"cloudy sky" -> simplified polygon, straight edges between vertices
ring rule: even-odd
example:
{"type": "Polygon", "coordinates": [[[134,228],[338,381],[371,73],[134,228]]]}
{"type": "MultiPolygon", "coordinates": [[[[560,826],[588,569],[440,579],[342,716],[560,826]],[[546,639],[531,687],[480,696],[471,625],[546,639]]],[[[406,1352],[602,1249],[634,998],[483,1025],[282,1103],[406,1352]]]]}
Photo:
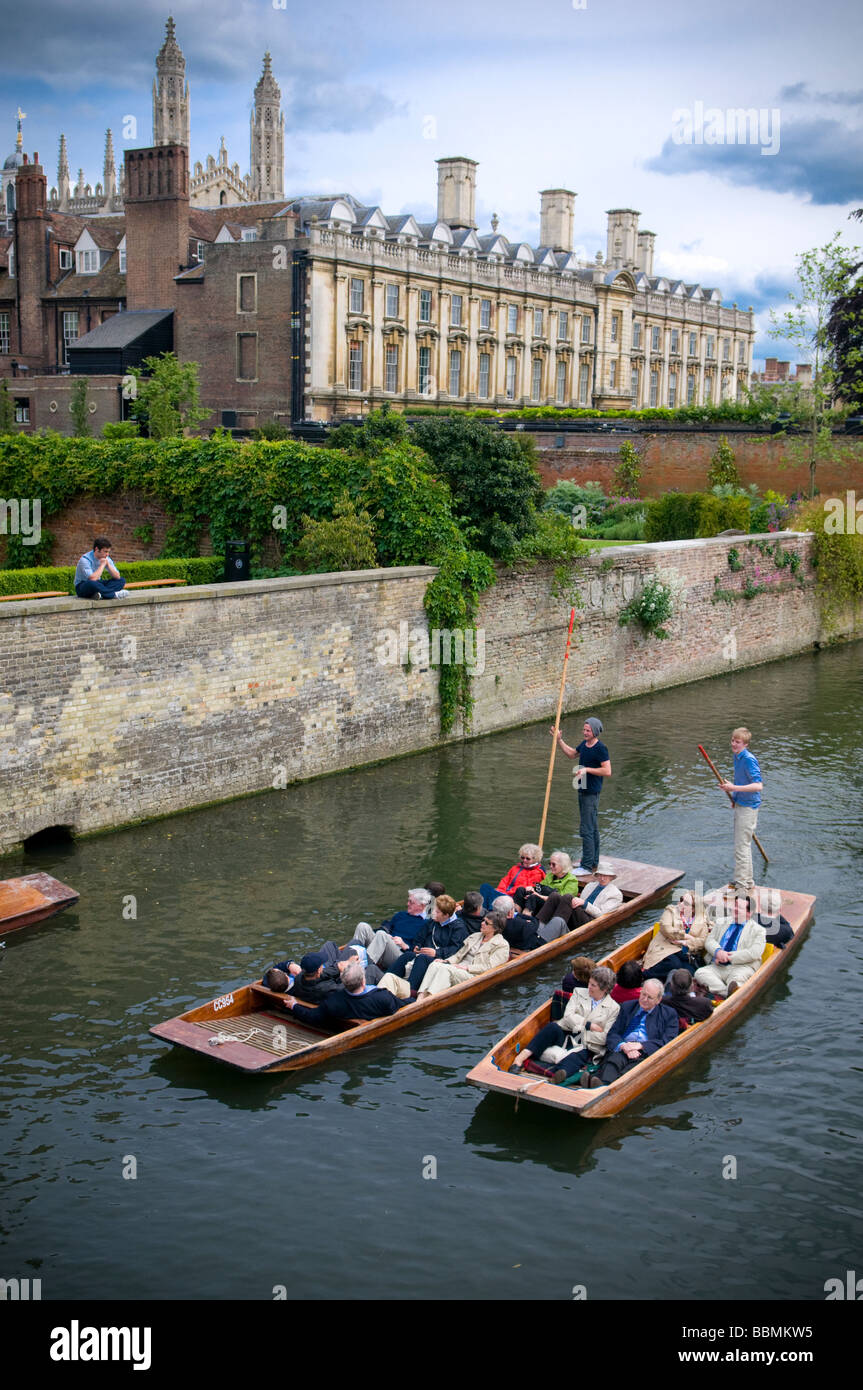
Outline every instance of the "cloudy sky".
{"type": "Polygon", "coordinates": [[[112,127],[116,154],[152,140],[151,82],[167,14],[174,13],[191,89],[192,161],[215,152],[224,134],[230,159],[249,169],[248,117],[264,51],[270,49],[286,112],[286,193],[350,191],[366,202],[428,218],[435,212],[435,158],[463,153],[479,161],[477,215],[482,232],[496,211],[505,235],[537,244],[540,189],[563,186],[576,190],[576,250],[591,257],[605,248],[606,209],[625,206],[641,210],[641,226],[657,233],[656,271],[719,287],[725,301],[756,308],[759,333],[755,354],[795,357],[794,347],[767,337],[770,307],[780,307],[794,281],[795,257],[840,231],[850,243],[863,241],[863,225],[848,221],[848,211],[863,204],[863,9],[858,0],[651,0],[496,0],[443,0],[421,7],[398,0],[320,0],[315,8],[298,0],[149,0],[118,6],[115,0],[42,0],[37,8],[7,8],[0,59],[0,159],[14,146],[16,109],[26,111],[24,148],[39,151],[51,185],[55,181],[59,133],[66,132],[73,180],[80,165],[91,184],[101,178],[105,128],[112,127]],[[740,143],[726,113],[750,107],[763,114],[757,128],[740,143]]]}

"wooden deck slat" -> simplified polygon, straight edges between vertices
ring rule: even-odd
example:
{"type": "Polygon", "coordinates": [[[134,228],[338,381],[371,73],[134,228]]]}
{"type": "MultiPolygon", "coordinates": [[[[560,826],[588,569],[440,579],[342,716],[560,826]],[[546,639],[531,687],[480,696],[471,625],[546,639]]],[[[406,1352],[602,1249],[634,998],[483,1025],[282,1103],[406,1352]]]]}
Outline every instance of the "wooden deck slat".
{"type": "Polygon", "coordinates": [[[273,1015],[261,1013],[250,1013],[212,1021],[200,1021],[193,1025],[203,1030],[211,1037],[222,1035],[277,1057],[291,1055],[312,1045],[317,1039],[290,1022],[273,1015]]]}

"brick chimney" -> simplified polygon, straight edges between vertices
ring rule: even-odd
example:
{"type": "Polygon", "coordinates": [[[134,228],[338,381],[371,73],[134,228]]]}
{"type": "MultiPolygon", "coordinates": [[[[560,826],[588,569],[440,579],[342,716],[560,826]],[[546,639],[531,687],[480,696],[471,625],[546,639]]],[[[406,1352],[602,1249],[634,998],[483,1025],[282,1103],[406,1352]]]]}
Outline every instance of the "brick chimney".
{"type": "Polygon", "coordinates": [[[16,177],[15,257],[20,331],[18,358],[32,368],[45,367],[43,359],[44,346],[42,304],[41,297],[46,288],[47,180],[35,151],[32,164],[25,153],[16,177]]]}
{"type": "Polygon", "coordinates": [[[175,275],[188,264],[189,198],[188,148],[181,145],[165,145],[125,152],[125,211],[127,248],[126,297],[128,310],[175,308],[175,275]]]}

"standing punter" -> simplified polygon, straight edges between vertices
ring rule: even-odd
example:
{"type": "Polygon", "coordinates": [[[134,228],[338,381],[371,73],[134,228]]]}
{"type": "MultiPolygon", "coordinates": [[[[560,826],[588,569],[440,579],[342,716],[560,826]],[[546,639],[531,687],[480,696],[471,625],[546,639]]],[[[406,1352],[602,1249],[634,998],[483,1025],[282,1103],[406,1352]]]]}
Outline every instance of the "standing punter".
{"type": "Polygon", "coordinates": [[[734,782],[721,782],[722,789],[731,795],[734,809],[734,885],[739,893],[749,894],[754,886],[751,844],[756,827],[763,786],[761,770],[757,759],[749,748],[751,733],[746,727],[738,727],[732,731],[731,746],[734,757],[734,782]]]}
{"type": "Polygon", "coordinates": [[[584,740],[575,748],[570,747],[563,739],[558,729],[557,740],[562,752],[570,759],[579,758],[577,778],[580,819],[580,834],[583,843],[582,862],[574,872],[594,873],[599,861],[598,801],[602,786],[602,779],[612,776],[609,749],[598,739],[603,730],[602,722],[597,717],[588,717],[583,726],[584,740]]]}

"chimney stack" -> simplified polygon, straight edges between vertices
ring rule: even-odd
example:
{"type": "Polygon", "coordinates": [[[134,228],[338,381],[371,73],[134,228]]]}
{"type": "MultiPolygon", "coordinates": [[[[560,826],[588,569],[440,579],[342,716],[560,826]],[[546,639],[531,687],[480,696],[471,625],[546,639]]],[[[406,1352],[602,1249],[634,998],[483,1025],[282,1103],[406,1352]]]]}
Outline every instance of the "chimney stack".
{"type": "Polygon", "coordinates": [[[640,213],[631,209],[614,209],[607,212],[608,221],[606,262],[611,270],[638,269],[638,221],[640,213]]]}
{"type": "Polygon", "coordinates": [[[476,229],[475,210],[476,175],[477,161],[464,157],[452,157],[437,160],[438,170],[438,220],[447,223],[452,230],[476,229]]]}
{"type": "Polygon", "coordinates": [[[639,231],[637,237],[638,259],[638,267],[649,277],[653,276],[653,269],[655,242],[656,234],[649,231],[639,231]]]}
{"type": "Polygon", "coordinates": [[[127,242],[127,262],[126,283],[128,310],[175,308],[174,276],[189,264],[189,194],[188,149],[185,145],[162,145],[154,147],[125,151],[125,211],[127,242]]]}
{"type": "Polygon", "coordinates": [[[16,268],[20,329],[20,346],[19,357],[24,359],[24,364],[32,368],[43,367],[43,325],[41,297],[45,290],[47,270],[45,252],[47,192],[47,180],[36,152],[32,164],[24,152],[22,165],[18,168],[15,185],[17,249],[16,268]]]}
{"type": "Polygon", "coordinates": [[[571,252],[573,248],[574,224],[574,205],[576,194],[570,190],[557,188],[541,191],[540,245],[556,251],[571,252]]]}

